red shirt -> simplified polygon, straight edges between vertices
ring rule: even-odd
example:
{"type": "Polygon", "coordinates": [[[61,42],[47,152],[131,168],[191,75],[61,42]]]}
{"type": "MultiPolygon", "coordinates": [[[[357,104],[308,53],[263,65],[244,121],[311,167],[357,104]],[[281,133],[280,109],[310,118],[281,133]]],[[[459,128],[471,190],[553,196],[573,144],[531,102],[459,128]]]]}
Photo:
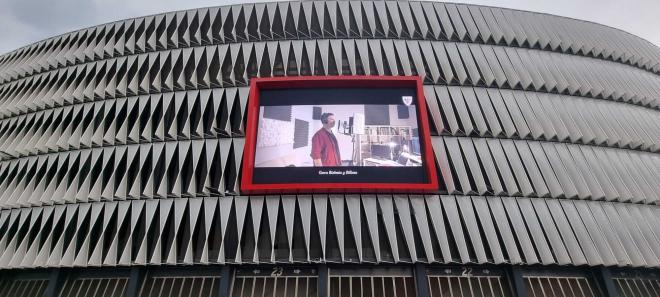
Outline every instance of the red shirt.
{"type": "Polygon", "coordinates": [[[314,134],[312,138],[312,143],[311,156],[313,160],[320,159],[323,166],[341,166],[341,159],[337,140],[335,136],[330,132],[323,128],[322,128],[314,134]]]}

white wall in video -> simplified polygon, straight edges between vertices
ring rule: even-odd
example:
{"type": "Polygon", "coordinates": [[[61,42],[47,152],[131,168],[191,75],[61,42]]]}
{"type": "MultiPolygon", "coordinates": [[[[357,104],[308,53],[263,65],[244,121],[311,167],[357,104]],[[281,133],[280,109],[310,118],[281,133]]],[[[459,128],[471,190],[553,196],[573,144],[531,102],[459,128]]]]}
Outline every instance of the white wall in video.
{"type": "Polygon", "coordinates": [[[422,162],[416,109],[415,105],[383,105],[344,104],[340,105],[294,105],[260,106],[259,114],[254,167],[312,167],[365,166],[372,167],[387,166],[392,167],[399,166],[422,166],[422,162]]]}

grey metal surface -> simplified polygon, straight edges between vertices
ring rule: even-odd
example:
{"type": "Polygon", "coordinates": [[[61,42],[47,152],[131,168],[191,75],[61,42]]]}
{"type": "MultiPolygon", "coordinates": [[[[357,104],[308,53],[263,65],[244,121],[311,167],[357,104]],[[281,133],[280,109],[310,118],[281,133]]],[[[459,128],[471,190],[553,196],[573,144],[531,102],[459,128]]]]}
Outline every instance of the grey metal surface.
{"type": "Polygon", "coordinates": [[[501,264],[534,263],[568,265],[592,265],[657,267],[660,254],[656,215],[660,210],[657,206],[625,203],[545,198],[379,195],[342,195],[313,197],[303,195],[283,197],[268,196],[269,205],[251,202],[255,197],[237,196],[227,197],[160,199],[146,204],[135,201],[82,203],[0,211],[0,266],[10,268],[54,267],[75,265],[81,267],[153,264],[268,263],[294,262],[299,263],[335,262],[346,263],[464,263],[501,264]],[[252,218],[241,211],[245,204],[256,209],[251,212],[261,215],[252,218]],[[259,230],[245,227],[253,220],[263,227],[259,230]],[[355,232],[357,226],[364,231],[378,236],[366,236],[355,232]],[[366,217],[352,218],[354,213],[372,213],[366,217]],[[354,230],[338,236],[334,230],[354,230]],[[375,213],[367,209],[374,206],[384,211],[375,213]],[[310,210],[317,221],[306,220],[310,210]],[[94,226],[94,236],[90,236],[87,226],[94,226]],[[433,216],[410,215],[426,211],[433,216]],[[343,213],[348,207],[355,207],[354,211],[343,213]],[[278,212],[286,217],[274,217],[278,212]]]}
{"type": "Polygon", "coordinates": [[[411,1],[296,1],[248,4],[180,11],[109,23],[50,38],[0,56],[0,268],[13,268],[155,264],[362,262],[487,263],[631,266],[660,267],[660,220],[656,219],[660,188],[660,48],[630,34],[593,23],[542,14],[480,6],[411,1]],[[423,79],[441,188],[433,195],[334,195],[242,196],[239,185],[250,79],[258,76],[419,75],[423,79]]]}

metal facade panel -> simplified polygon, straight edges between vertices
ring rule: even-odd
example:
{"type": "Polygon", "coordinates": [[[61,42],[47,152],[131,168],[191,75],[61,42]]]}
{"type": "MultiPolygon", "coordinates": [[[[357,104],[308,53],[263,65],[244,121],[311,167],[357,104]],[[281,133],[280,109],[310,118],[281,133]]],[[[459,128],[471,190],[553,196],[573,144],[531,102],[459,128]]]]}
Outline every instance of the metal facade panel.
{"type": "Polygon", "coordinates": [[[477,263],[484,263],[488,261],[486,256],[485,247],[480,235],[477,219],[472,201],[469,197],[461,197],[456,200],[459,207],[461,216],[466,226],[467,232],[469,236],[470,240],[470,244],[476,255],[477,263]]]}
{"type": "Polygon", "coordinates": [[[431,233],[429,226],[429,221],[427,217],[426,204],[423,196],[419,195],[420,196],[411,196],[409,197],[412,208],[412,214],[416,222],[417,228],[418,229],[424,250],[427,262],[431,263],[435,261],[435,256],[433,250],[432,244],[431,233]]]}
{"type": "Polygon", "coordinates": [[[397,242],[397,234],[395,230],[394,213],[394,208],[391,195],[379,195],[377,199],[380,207],[383,214],[383,219],[385,227],[386,233],[391,249],[391,251],[394,262],[399,262],[399,254],[397,242]]]}
{"type": "Polygon", "coordinates": [[[630,213],[628,207],[625,205],[617,205],[616,210],[620,216],[624,225],[633,239],[635,244],[639,249],[647,265],[652,266],[656,266],[658,262],[657,254],[654,253],[654,249],[650,246],[656,243],[653,242],[653,238],[650,233],[648,239],[644,233],[630,213]]]}
{"type": "Polygon", "coordinates": [[[484,53],[482,47],[476,44],[470,44],[469,47],[470,51],[474,58],[480,72],[483,77],[483,83],[488,87],[496,87],[496,80],[495,75],[488,63],[488,62],[484,53]]]}
{"type": "Polygon", "coordinates": [[[451,134],[464,133],[464,130],[460,128],[458,121],[458,117],[455,112],[454,104],[452,102],[453,98],[451,97],[449,92],[446,87],[434,87],[438,99],[440,111],[443,115],[443,119],[448,122],[448,129],[451,134]]]}
{"type": "MultiPolygon", "coordinates": [[[[440,168],[450,168],[448,156],[443,139],[439,137],[433,137],[432,140],[432,146],[433,144],[436,159],[440,168]]],[[[440,170],[448,193],[455,193],[457,190],[456,185],[454,182],[454,178],[450,170],[440,170]]]]}
{"type": "Polygon", "coordinates": [[[550,143],[541,143],[541,146],[549,164],[549,166],[554,173],[561,188],[561,195],[567,198],[574,198],[578,197],[578,191],[574,183],[574,181],[571,177],[566,168],[563,164],[556,148],[554,144],[550,143]]]}
{"type": "Polygon", "coordinates": [[[451,196],[441,196],[441,201],[451,229],[453,241],[456,245],[458,250],[459,256],[461,261],[465,262],[470,261],[470,258],[468,250],[468,243],[465,235],[462,231],[462,226],[460,216],[457,205],[455,197],[451,196]]]}
{"type": "Polygon", "coordinates": [[[602,205],[606,215],[610,222],[613,229],[616,233],[624,247],[624,249],[630,257],[632,263],[636,266],[645,266],[647,265],[646,261],[643,256],[624,224],[625,224],[618,212],[617,213],[618,204],[612,203],[607,203],[602,205]]]}
{"type": "Polygon", "coordinates": [[[496,195],[501,195],[505,193],[504,188],[502,184],[496,167],[492,156],[485,139],[472,139],[473,142],[476,149],[476,154],[478,155],[486,175],[488,179],[488,184],[490,192],[496,195]]]}
{"type": "Polygon", "coordinates": [[[447,137],[449,138],[444,138],[444,141],[447,146],[447,150],[454,166],[458,179],[460,183],[461,189],[464,193],[472,193],[475,191],[473,190],[470,182],[468,169],[465,165],[464,159],[459,145],[458,138],[451,138],[447,137]]]}
{"type": "Polygon", "coordinates": [[[515,132],[519,138],[526,138],[530,136],[530,129],[527,124],[519,106],[516,102],[513,91],[508,90],[500,90],[501,97],[515,126],[515,132]]]}
{"type": "Polygon", "coordinates": [[[546,204],[545,199],[530,199],[544,233],[547,239],[557,264],[564,265],[571,263],[571,259],[567,250],[566,251],[566,246],[561,238],[559,231],[546,204]]]}
{"type": "Polygon", "coordinates": [[[486,135],[489,130],[483,115],[481,107],[476,97],[474,90],[470,88],[462,88],[461,90],[462,96],[465,101],[472,120],[476,129],[475,132],[482,136],[486,135]]]}
{"type": "Polygon", "coordinates": [[[476,189],[479,195],[483,195],[488,192],[488,188],[485,181],[485,177],[483,176],[478,156],[475,149],[471,139],[467,138],[458,138],[459,143],[461,148],[463,152],[468,165],[470,175],[476,187],[476,189]]]}
{"type": "Polygon", "coordinates": [[[501,93],[496,89],[487,89],[488,94],[502,127],[503,131],[507,137],[511,137],[517,134],[516,128],[514,122],[509,114],[501,93]]]}
{"type": "Polygon", "coordinates": [[[616,265],[616,260],[609,244],[605,239],[604,235],[590,210],[586,201],[575,201],[574,205],[588,232],[590,237],[593,241],[597,250],[602,260],[604,265],[609,266],[616,265]]]}
{"type": "Polygon", "coordinates": [[[497,236],[497,233],[494,221],[493,220],[492,214],[487,203],[487,198],[483,197],[473,196],[472,201],[481,225],[483,229],[487,241],[487,245],[493,258],[493,262],[497,264],[501,263],[505,263],[505,259],[502,247],[497,236]]]}
{"type": "Polygon", "coordinates": [[[502,165],[505,166],[510,166],[516,181],[519,186],[523,196],[531,196],[536,194],[535,190],[532,186],[532,184],[525,171],[525,166],[524,168],[523,162],[516,148],[514,141],[510,140],[500,140],[501,145],[508,160],[510,165],[502,165]]]}
{"type": "Polygon", "coordinates": [[[498,170],[502,178],[506,191],[512,195],[520,195],[521,193],[511,168],[508,164],[507,158],[505,153],[499,140],[492,139],[488,139],[487,142],[488,146],[491,151],[494,160],[498,170]]]}
{"type": "Polygon", "coordinates": [[[366,222],[368,226],[369,232],[370,237],[374,248],[374,252],[377,262],[382,260],[381,253],[379,228],[378,216],[377,201],[374,196],[370,196],[366,199],[361,199],[366,218],[366,222]]]}
{"type": "Polygon", "coordinates": [[[527,172],[527,176],[529,176],[536,193],[540,197],[545,197],[550,193],[537,164],[534,159],[534,157],[531,152],[528,142],[524,141],[514,141],[514,143],[527,172]]]}
{"type": "Polygon", "coordinates": [[[570,255],[572,263],[580,265],[587,264],[587,259],[585,256],[571,227],[570,221],[563,211],[559,200],[547,199],[546,200],[547,205],[558,229],[569,255],[570,255]]]}
{"type": "Polygon", "coordinates": [[[452,262],[452,257],[450,248],[449,243],[450,243],[446,229],[445,221],[439,196],[434,195],[432,196],[426,196],[425,200],[430,216],[433,231],[434,231],[442,254],[443,262],[446,263],[452,262]]]}
{"type": "Polygon", "coordinates": [[[0,266],[16,268],[79,266],[167,264],[337,261],[359,262],[440,261],[522,263],[658,266],[656,205],[659,198],[660,140],[660,52],[657,47],[630,34],[596,24],[535,13],[468,5],[424,2],[314,1],[234,5],[168,13],[105,24],[51,38],[0,56],[0,266]],[[442,188],[436,193],[480,196],[395,196],[239,196],[250,78],[303,75],[421,75],[434,129],[433,153],[441,168],[442,188]],[[506,208],[494,195],[506,196],[506,208]],[[575,197],[584,201],[556,200],[575,197]]]}
{"type": "Polygon", "coordinates": [[[539,216],[535,211],[532,204],[531,199],[518,199],[517,202],[528,229],[530,233],[535,247],[537,251],[540,262],[546,265],[556,263],[555,259],[548,243],[543,233],[543,230],[539,221],[539,216]]]}
{"type": "Polygon", "coordinates": [[[530,264],[538,264],[539,262],[533,243],[530,238],[525,222],[515,198],[507,197],[503,197],[502,200],[508,217],[510,221],[524,258],[524,262],[530,264]]]}
{"type": "Polygon", "coordinates": [[[610,223],[602,205],[598,203],[588,203],[589,208],[593,216],[600,228],[606,238],[607,243],[610,247],[616,258],[617,264],[621,265],[623,263],[631,263],[631,259],[628,254],[616,232],[611,228],[607,227],[610,223]]]}
{"type": "Polygon", "coordinates": [[[568,219],[571,223],[572,228],[589,265],[600,265],[605,263],[595,247],[595,243],[589,235],[583,221],[580,219],[579,214],[572,201],[565,200],[561,200],[560,203],[568,219]]]}
{"type": "Polygon", "coordinates": [[[437,133],[442,133],[446,132],[446,128],[444,126],[443,120],[442,116],[441,111],[434,87],[430,86],[424,86],[424,94],[429,112],[431,116],[431,121],[437,133]]]}
{"type": "Polygon", "coordinates": [[[480,134],[483,135],[502,136],[503,130],[497,115],[496,109],[494,107],[490,97],[486,89],[484,88],[475,88],[474,90],[477,100],[479,103],[482,110],[487,123],[487,129],[480,134]]]}
{"type": "Polygon", "coordinates": [[[412,218],[410,210],[410,202],[406,196],[402,195],[393,195],[393,199],[395,203],[397,214],[398,212],[398,217],[402,231],[411,260],[414,262],[418,262],[418,257],[415,245],[414,232],[412,226],[412,218]]]}

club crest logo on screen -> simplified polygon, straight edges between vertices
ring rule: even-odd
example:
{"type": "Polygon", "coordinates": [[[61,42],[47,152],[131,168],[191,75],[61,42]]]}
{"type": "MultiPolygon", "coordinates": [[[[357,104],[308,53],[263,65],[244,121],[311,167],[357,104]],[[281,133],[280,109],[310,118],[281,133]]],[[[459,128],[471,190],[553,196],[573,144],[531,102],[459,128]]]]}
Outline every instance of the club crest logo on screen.
{"type": "Polygon", "coordinates": [[[402,96],[402,101],[406,106],[410,106],[411,105],[413,101],[413,97],[411,96],[402,96]]]}

